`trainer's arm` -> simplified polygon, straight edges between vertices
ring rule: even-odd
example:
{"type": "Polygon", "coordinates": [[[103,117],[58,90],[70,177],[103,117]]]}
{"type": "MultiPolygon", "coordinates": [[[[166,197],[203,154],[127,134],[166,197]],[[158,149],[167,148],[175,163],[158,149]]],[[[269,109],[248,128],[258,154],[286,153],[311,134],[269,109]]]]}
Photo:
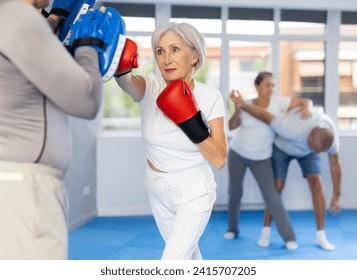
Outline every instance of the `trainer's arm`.
{"type": "Polygon", "coordinates": [[[29,81],[49,99],[65,112],[73,116],[89,119],[94,118],[99,110],[101,105],[102,93],[102,84],[98,64],[98,55],[94,49],[87,47],[78,48],[74,60],[59,41],[48,25],[43,23],[43,19],[36,10],[29,9],[28,5],[19,5],[16,15],[14,11],[10,9],[7,15],[12,28],[13,32],[8,34],[6,42],[2,41],[2,51],[20,70],[29,81]],[[26,14],[25,18],[17,16],[19,13],[26,14]],[[20,45],[18,34],[22,34],[20,45]],[[23,32],[23,26],[26,26],[26,33],[23,32]]]}
{"type": "Polygon", "coordinates": [[[335,216],[341,209],[340,195],[341,193],[341,177],[342,171],[339,158],[339,154],[335,153],[328,156],[329,160],[331,176],[332,177],[333,189],[333,196],[330,203],[330,212],[331,210],[335,216]]]}
{"type": "Polygon", "coordinates": [[[205,158],[217,169],[223,168],[226,162],[227,154],[227,140],[224,127],[224,117],[220,117],[211,120],[208,122],[210,127],[210,136],[202,142],[198,144],[198,148],[205,158]]]}

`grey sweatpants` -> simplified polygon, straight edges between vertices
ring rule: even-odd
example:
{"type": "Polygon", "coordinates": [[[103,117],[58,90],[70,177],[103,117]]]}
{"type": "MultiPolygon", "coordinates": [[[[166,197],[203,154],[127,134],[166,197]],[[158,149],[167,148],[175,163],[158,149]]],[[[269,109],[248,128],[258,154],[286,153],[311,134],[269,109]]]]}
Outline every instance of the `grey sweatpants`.
{"type": "Polygon", "coordinates": [[[238,232],[238,227],[240,212],[241,200],[243,193],[243,181],[247,168],[249,168],[258,184],[267,207],[270,211],[280,234],[285,241],[295,241],[295,234],[292,227],[287,213],[282,202],[280,194],[276,191],[271,159],[261,160],[258,161],[246,159],[230,149],[228,156],[229,180],[229,197],[228,214],[229,230],[236,232],[238,232]]]}

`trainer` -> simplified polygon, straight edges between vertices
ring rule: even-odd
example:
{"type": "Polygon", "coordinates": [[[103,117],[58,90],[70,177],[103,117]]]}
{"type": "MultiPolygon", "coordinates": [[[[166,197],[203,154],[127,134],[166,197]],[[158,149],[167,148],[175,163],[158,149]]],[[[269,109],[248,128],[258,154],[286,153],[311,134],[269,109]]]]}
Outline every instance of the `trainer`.
{"type": "Polygon", "coordinates": [[[69,120],[69,116],[90,119],[95,118],[101,106],[102,94],[102,80],[101,57],[104,51],[100,46],[110,44],[107,29],[111,27],[112,15],[102,10],[91,11],[87,14],[89,18],[82,18],[72,27],[71,45],[74,58],[70,54],[54,32],[62,22],[67,20],[68,15],[79,12],[75,9],[86,1],[73,0],[69,1],[55,0],[50,14],[46,21],[39,11],[49,5],[49,1],[39,0],[20,0],[18,1],[2,1],[0,5],[0,174],[0,259],[67,259],[68,236],[67,223],[68,204],[63,179],[70,162],[72,149],[69,120]],[[92,42],[104,42],[99,46],[92,42]],[[82,38],[92,38],[89,42],[82,38]]]}

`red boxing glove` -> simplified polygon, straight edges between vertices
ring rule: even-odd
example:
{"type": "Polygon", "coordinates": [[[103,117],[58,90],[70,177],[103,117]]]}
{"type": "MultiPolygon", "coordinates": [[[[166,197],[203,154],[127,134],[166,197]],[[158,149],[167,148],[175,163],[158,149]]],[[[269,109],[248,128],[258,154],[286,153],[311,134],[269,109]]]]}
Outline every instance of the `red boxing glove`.
{"type": "Polygon", "coordinates": [[[201,112],[198,107],[195,99],[187,83],[182,80],[175,80],[166,87],[157,98],[157,104],[161,111],[176,124],[177,124],[193,143],[197,144],[209,137],[209,131],[202,117],[201,112]]]}
{"type": "Polygon", "coordinates": [[[116,77],[119,77],[128,73],[132,71],[133,68],[138,68],[139,66],[139,61],[138,48],[136,43],[130,39],[127,38],[125,44],[124,48],[122,52],[119,64],[115,74],[116,77]]]}

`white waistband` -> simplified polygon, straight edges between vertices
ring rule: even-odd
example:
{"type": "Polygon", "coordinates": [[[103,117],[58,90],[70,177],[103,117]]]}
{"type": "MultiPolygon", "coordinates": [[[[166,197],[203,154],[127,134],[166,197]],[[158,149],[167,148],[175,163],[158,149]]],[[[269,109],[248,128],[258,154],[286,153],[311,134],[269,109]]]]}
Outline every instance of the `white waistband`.
{"type": "Polygon", "coordinates": [[[209,169],[211,169],[209,165],[208,164],[204,164],[192,168],[175,172],[168,172],[162,173],[164,172],[158,172],[154,170],[148,165],[147,164],[146,171],[147,173],[156,176],[172,178],[178,178],[178,179],[182,178],[182,176],[186,177],[196,173],[202,170],[209,169]]]}

